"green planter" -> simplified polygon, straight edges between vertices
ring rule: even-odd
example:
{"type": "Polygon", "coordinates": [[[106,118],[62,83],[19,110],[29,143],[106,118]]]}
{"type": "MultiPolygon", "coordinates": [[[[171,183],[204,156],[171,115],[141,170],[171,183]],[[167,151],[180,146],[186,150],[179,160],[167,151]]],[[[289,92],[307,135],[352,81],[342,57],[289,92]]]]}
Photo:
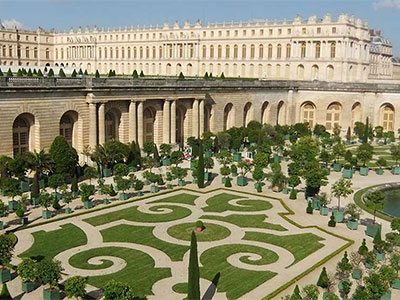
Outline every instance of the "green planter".
{"type": "Polygon", "coordinates": [[[136,166],[132,165],[130,165],[129,168],[129,172],[137,172],[138,170],[138,168],[136,166]]]}
{"type": "Polygon", "coordinates": [[[234,177],[238,176],[238,173],[237,172],[233,172],[230,174],[234,177]]]}
{"type": "Polygon", "coordinates": [[[327,207],[321,207],[320,210],[320,215],[324,216],[328,216],[329,214],[329,208],[327,207]]]}
{"type": "Polygon", "coordinates": [[[210,151],[206,151],[204,154],[205,157],[208,158],[213,156],[213,153],[210,151]]]}
{"type": "Polygon", "coordinates": [[[240,162],[242,160],[242,156],[241,153],[234,153],[233,158],[234,161],[236,162],[240,162]]]}
{"type": "Polygon", "coordinates": [[[55,289],[44,289],[43,292],[43,300],[60,300],[60,294],[59,290],[55,289]]]}
{"type": "Polygon", "coordinates": [[[65,213],[67,214],[71,214],[72,213],[72,209],[70,207],[66,207],[68,208],[65,208],[65,213]]]}
{"type": "Polygon", "coordinates": [[[186,184],[185,180],[181,179],[178,180],[178,185],[181,186],[185,186],[186,184]]]}
{"type": "Polygon", "coordinates": [[[333,213],[336,223],[342,223],[344,220],[344,211],[334,210],[333,209],[333,213]]]}
{"type": "Polygon", "coordinates": [[[289,189],[287,188],[283,188],[282,193],[285,194],[289,194],[289,189]]]}
{"type": "Polygon", "coordinates": [[[276,154],[274,154],[273,157],[273,162],[276,163],[280,163],[281,162],[281,158],[276,154]]]}
{"type": "Polygon", "coordinates": [[[28,218],[29,217],[21,217],[20,220],[20,224],[23,225],[27,225],[29,223],[28,218]]]}
{"type": "Polygon", "coordinates": [[[159,191],[159,187],[157,186],[151,186],[150,191],[152,193],[158,193],[159,191]]]}
{"type": "Polygon", "coordinates": [[[10,211],[16,211],[18,207],[18,202],[16,201],[10,200],[8,203],[8,207],[10,211]]]}
{"type": "Polygon", "coordinates": [[[28,192],[30,189],[29,182],[24,181],[20,181],[20,191],[23,193],[28,192]]]}
{"type": "Polygon", "coordinates": [[[62,196],[60,193],[56,192],[52,192],[52,194],[57,200],[61,200],[62,196]]]}
{"type": "Polygon", "coordinates": [[[372,269],[373,267],[373,265],[367,262],[366,261],[365,266],[367,269],[372,269]]]}
{"type": "Polygon", "coordinates": [[[377,251],[375,251],[376,259],[379,261],[383,261],[385,258],[385,253],[381,253],[377,251]]]}
{"type": "Polygon", "coordinates": [[[4,225],[3,221],[0,221],[0,230],[3,230],[4,229],[4,225]]]}
{"type": "Polygon", "coordinates": [[[127,200],[128,198],[128,194],[126,193],[120,192],[119,195],[119,200],[127,200]]]}
{"type": "Polygon", "coordinates": [[[39,182],[39,188],[42,189],[46,187],[46,183],[44,179],[40,179],[39,182]]]}
{"type": "Polygon", "coordinates": [[[385,293],[387,294],[384,294],[381,298],[381,300],[391,300],[391,296],[392,292],[390,290],[385,293]]]}
{"type": "Polygon", "coordinates": [[[10,270],[6,268],[2,269],[0,267],[0,283],[3,283],[11,280],[11,274],[10,270]]]}
{"type": "Polygon", "coordinates": [[[398,166],[392,166],[392,167],[391,171],[393,175],[399,175],[400,173],[400,167],[398,166]]]}
{"type": "Polygon", "coordinates": [[[85,209],[89,209],[93,207],[94,207],[94,203],[90,201],[85,201],[84,203],[83,201],[84,207],[85,209]]]}
{"type": "Polygon", "coordinates": [[[360,172],[359,172],[361,176],[367,176],[369,171],[369,168],[367,167],[360,167],[360,172]]]}
{"type": "Polygon", "coordinates": [[[35,283],[30,281],[26,281],[28,282],[22,282],[22,288],[23,292],[28,293],[29,293],[35,289],[35,283]]]}
{"type": "Polygon", "coordinates": [[[106,177],[111,177],[112,173],[112,170],[107,168],[103,168],[103,176],[106,177]]]}
{"type": "Polygon", "coordinates": [[[167,184],[166,187],[168,189],[172,189],[173,188],[172,184],[167,184]]]}
{"type": "Polygon", "coordinates": [[[39,205],[38,201],[35,197],[31,197],[31,205],[35,207],[37,207],[39,205]]]}
{"type": "Polygon", "coordinates": [[[226,180],[226,177],[222,177],[221,179],[221,183],[224,184],[225,184],[226,180]]]}
{"type": "Polygon", "coordinates": [[[379,228],[381,229],[381,224],[367,224],[366,235],[374,238],[379,228]]]}
{"type": "Polygon", "coordinates": [[[358,228],[359,222],[357,221],[353,221],[349,220],[347,223],[347,227],[352,230],[357,230],[358,228]]]}
{"type": "Polygon", "coordinates": [[[320,210],[321,208],[321,203],[317,198],[313,197],[312,200],[313,209],[316,210],[320,210]]]}
{"type": "Polygon", "coordinates": [[[162,165],[165,166],[170,166],[171,164],[170,159],[168,158],[164,158],[162,161],[162,165]]]}
{"type": "Polygon", "coordinates": [[[106,199],[103,199],[102,203],[106,205],[110,203],[110,200],[108,198],[104,198],[106,199]]]}
{"type": "Polygon", "coordinates": [[[194,160],[191,160],[190,163],[190,170],[195,170],[194,164],[194,160]]]}
{"type": "Polygon", "coordinates": [[[138,191],[137,194],[137,196],[143,196],[143,192],[142,191],[138,191]]]}
{"type": "Polygon", "coordinates": [[[146,185],[146,186],[151,184],[151,182],[150,181],[146,179],[145,181],[144,179],[144,185],[146,185]]]}
{"type": "Polygon", "coordinates": [[[347,179],[351,179],[353,176],[353,170],[351,169],[344,169],[343,172],[342,177],[347,179]]]}
{"type": "Polygon", "coordinates": [[[48,219],[52,217],[52,212],[48,210],[43,210],[42,213],[42,218],[44,219],[48,219]]]}
{"type": "Polygon", "coordinates": [[[240,186],[246,186],[248,183],[247,177],[243,176],[238,176],[237,179],[237,185],[240,186]]]}
{"type": "Polygon", "coordinates": [[[361,270],[354,270],[352,273],[352,278],[357,280],[360,279],[361,279],[362,274],[361,270]]]}
{"type": "Polygon", "coordinates": [[[400,290],[400,279],[398,279],[400,278],[396,279],[392,285],[392,288],[400,290]]]}
{"type": "Polygon", "coordinates": [[[72,197],[75,198],[77,198],[79,196],[79,192],[77,191],[73,192],[75,191],[72,192],[72,197]]]}
{"type": "Polygon", "coordinates": [[[333,170],[336,172],[341,172],[342,168],[342,164],[336,163],[334,163],[333,166],[333,170]]]}
{"type": "Polygon", "coordinates": [[[383,175],[384,174],[384,170],[381,168],[377,168],[379,169],[375,169],[375,173],[378,175],[383,175]]]}
{"type": "Polygon", "coordinates": [[[204,177],[205,181],[210,181],[211,179],[211,173],[209,172],[205,172],[204,177]]]}

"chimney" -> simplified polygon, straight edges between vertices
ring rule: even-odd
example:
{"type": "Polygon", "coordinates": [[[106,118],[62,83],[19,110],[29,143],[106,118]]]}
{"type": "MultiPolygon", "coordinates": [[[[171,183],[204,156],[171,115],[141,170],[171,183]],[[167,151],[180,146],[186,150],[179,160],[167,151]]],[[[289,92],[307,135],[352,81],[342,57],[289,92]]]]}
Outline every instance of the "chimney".
{"type": "Polygon", "coordinates": [[[379,29],[380,30],[376,30],[376,34],[377,36],[381,36],[381,30],[379,29]]]}
{"type": "Polygon", "coordinates": [[[369,29],[369,32],[370,36],[374,36],[374,29],[369,29]]]}

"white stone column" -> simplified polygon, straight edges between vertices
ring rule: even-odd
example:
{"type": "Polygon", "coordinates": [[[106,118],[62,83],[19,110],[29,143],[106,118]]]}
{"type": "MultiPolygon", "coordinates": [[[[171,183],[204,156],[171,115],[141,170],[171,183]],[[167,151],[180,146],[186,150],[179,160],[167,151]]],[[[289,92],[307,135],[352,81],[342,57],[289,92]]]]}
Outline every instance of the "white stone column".
{"type": "Polygon", "coordinates": [[[144,139],[143,124],[143,103],[141,100],[138,104],[137,112],[138,126],[138,143],[140,147],[143,147],[144,143],[144,139]]]}
{"type": "Polygon", "coordinates": [[[205,130],[204,117],[204,105],[205,99],[203,99],[200,101],[199,108],[200,128],[199,132],[199,136],[201,137],[205,130]]]}
{"type": "Polygon", "coordinates": [[[105,104],[103,103],[99,105],[98,117],[99,131],[98,129],[99,135],[99,144],[102,145],[105,143],[105,104]]]}
{"type": "Polygon", "coordinates": [[[174,101],[171,101],[171,124],[170,128],[171,132],[171,144],[176,144],[176,100],[172,100],[174,101]]]}
{"type": "Polygon", "coordinates": [[[136,127],[136,102],[133,100],[131,100],[129,107],[129,140],[130,142],[134,141],[137,142],[136,127]]]}
{"type": "Polygon", "coordinates": [[[167,99],[164,101],[163,110],[163,143],[168,144],[170,143],[170,104],[168,100],[167,99]]]}
{"type": "Polygon", "coordinates": [[[97,144],[97,110],[96,103],[91,102],[90,104],[89,102],[89,145],[93,151],[97,144]]]}
{"type": "Polygon", "coordinates": [[[194,99],[193,101],[192,112],[192,136],[195,136],[193,137],[198,138],[199,132],[199,121],[198,123],[199,115],[199,101],[198,99],[194,99]]]}

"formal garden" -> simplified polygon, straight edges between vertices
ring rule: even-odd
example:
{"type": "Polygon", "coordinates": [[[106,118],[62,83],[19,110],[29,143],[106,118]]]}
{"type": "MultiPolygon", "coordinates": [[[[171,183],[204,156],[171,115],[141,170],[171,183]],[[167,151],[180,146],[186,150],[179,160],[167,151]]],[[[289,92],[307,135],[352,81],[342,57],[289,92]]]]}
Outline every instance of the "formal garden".
{"type": "Polygon", "coordinates": [[[384,132],[380,126],[373,128],[367,123],[357,122],[353,132],[349,129],[343,138],[339,127],[328,133],[323,125],[316,125],[313,130],[301,123],[290,126],[273,126],[252,121],[246,127],[234,128],[215,134],[207,132],[200,139],[188,138],[186,148],[146,142],[141,149],[135,142],[127,144],[112,140],[93,149],[86,147],[79,160],[76,150],[61,136],[56,138],[48,151],[28,152],[14,157],[0,156],[0,189],[4,200],[0,202],[1,253],[0,257],[2,290],[0,295],[7,300],[8,284],[17,274],[22,286],[12,289],[44,299],[60,299],[60,291],[71,297],[98,297],[103,295],[108,299],[158,298],[182,299],[189,295],[214,295],[216,299],[272,299],[282,292],[339,255],[343,255],[335,270],[322,269],[319,281],[295,289],[288,299],[333,299],[339,295],[345,299],[391,299],[391,292],[399,289],[398,264],[400,229],[397,209],[400,199],[393,196],[399,187],[381,188],[371,184],[358,188],[353,182],[374,182],[375,175],[382,183],[388,173],[393,182],[400,173],[400,147],[392,132],[384,132]],[[198,277],[194,280],[189,266],[198,259],[198,277]],[[373,288],[378,280],[381,285],[378,292],[373,288]],[[360,246],[364,250],[343,252],[360,246]],[[348,200],[355,191],[354,201],[348,200]]]}

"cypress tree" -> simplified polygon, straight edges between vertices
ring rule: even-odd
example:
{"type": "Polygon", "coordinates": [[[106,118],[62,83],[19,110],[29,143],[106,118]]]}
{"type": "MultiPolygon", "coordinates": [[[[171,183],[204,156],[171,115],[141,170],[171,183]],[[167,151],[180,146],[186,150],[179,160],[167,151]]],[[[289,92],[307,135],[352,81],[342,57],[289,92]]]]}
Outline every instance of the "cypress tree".
{"type": "Polygon", "coordinates": [[[211,73],[210,71],[209,78],[212,78],[213,77],[212,72],[211,73]]]}
{"type": "Polygon", "coordinates": [[[293,293],[290,298],[289,300],[302,300],[300,293],[300,289],[299,288],[297,284],[293,292],[293,293]]]}
{"type": "Polygon", "coordinates": [[[203,140],[199,139],[199,154],[198,158],[197,175],[197,184],[199,188],[204,188],[204,175],[205,170],[204,165],[204,154],[202,141],[203,140]]]}
{"type": "Polygon", "coordinates": [[[12,77],[13,75],[13,71],[12,73],[11,68],[9,68],[7,72],[7,77],[12,77]]]}
{"type": "Polygon", "coordinates": [[[76,78],[77,77],[77,73],[75,69],[74,69],[71,75],[72,78],[76,78]]]}
{"type": "Polygon", "coordinates": [[[96,78],[100,78],[100,74],[98,70],[96,70],[95,77],[96,78]]]}
{"type": "Polygon", "coordinates": [[[47,66],[45,66],[44,71],[45,72],[47,73],[48,71],[47,66]]]}
{"type": "Polygon", "coordinates": [[[37,77],[43,77],[43,74],[41,70],[39,69],[37,73],[37,77]]]}
{"type": "Polygon", "coordinates": [[[17,74],[18,77],[22,77],[23,75],[22,70],[20,69],[18,69],[17,74]]]}
{"type": "Polygon", "coordinates": [[[373,241],[374,246],[376,246],[382,243],[381,232],[381,228],[377,228],[379,229],[377,230],[375,235],[373,241]]]}
{"type": "Polygon", "coordinates": [[[136,69],[135,69],[132,74],[132,76],[135,80],[136,79],[139,77],[136,69]]]}
{"type": "Polygon", "coordinates": [[[117,76],[116,75],[116,71],[114,69],[112,73],[113,77],[117,76]]]}
{"type": "Polygon", "coordinates": [[[141,70],[139,77],[145,77],[143,70],[141,70]]]}
{"type": "Polygon", "coordinates": [[[34,67],[33,71],[33,75],[37,75],[37,71],[34,67]]]}
{"type": "Polygon", "coordinates": [[[51,67],[48,73],[48,77],[54,77],[54,72],[52,68],[51,67]]]}
{"type": "Polygon", "coordinates": [[[88,76],[88,72],[89,71],[85,70],[84,75],[87,76],[88,76]]]}
{"type": "Polygon", "coordinates": [[[327,274],[326,269],[324,266],[323,268],[320,275],[318,280],[317,282],[317,286],[324,288],[327,288],[328,286],[328,276],[327,274]]]}
{"type": "Polygon", "coordinates": [[[108,77],[113,77],[113,72],[110,68],[108,75],[108,77]]]}
{"type": "Polygon", "coordinates": [[[27,72],[25,68],[22,68],[22,73],[23,75],[27,75],[27,72]]]}
{"type": "Polygon", "coordinates": [[[32,71],[29,67],[27,74],[28,77],[32,77],[33,75],[32,71]]]}
{"type": "Polygon", "coordinates": [[[0,67],[0,76],[3,76],[4,75],[0,67]]]}
{"type": "Polygon", "coordinates": [[[180,72],[178,78],[179,80],[183,80],[185,78],[182,72],[180,72]]]}
{"type": "Polygon", "coordinates": [[[81,68],[80,67],[78,74],[79,75],[83,75],[83,72],[81,68]]]}
{"type": "Polygon", "coordinates": [[[308,201],[308,204],[306,209],[306,213],[309,214],[313,214],[313,209],[311,201],[308,201]]]}
{"type": "Polygon", "coordinates": [[[0,299],[3,300],[12,300],[12,297],[11,297],[7,286],[6,283],[3,283],[2,288],[0,294],[0,299]]]}
{"type": "Polygon", "coordinates": [[[225,79],[225,76],[223,71],[220,76],[220,79],[225,79]]]}
{"type": "Polygon", "coordinates": [[[200,300],[200,277],[198,261],[197,242],[196,236],[194,231],[192,231],[191,240],[190,255],[189,259],[188,290],[188,296],[187,298],[191,300],[200,300]]]}
{"type": "Polygon", "coordinates": [[[59,77],[66,77],[66,76],[62,68],[59,70],[59,77]]]}
{"type": "Polygon", "coordinates": [[[207,72],[205,72],[204,77],[204,79],[208,79],[209,77],[207,72]]]}

